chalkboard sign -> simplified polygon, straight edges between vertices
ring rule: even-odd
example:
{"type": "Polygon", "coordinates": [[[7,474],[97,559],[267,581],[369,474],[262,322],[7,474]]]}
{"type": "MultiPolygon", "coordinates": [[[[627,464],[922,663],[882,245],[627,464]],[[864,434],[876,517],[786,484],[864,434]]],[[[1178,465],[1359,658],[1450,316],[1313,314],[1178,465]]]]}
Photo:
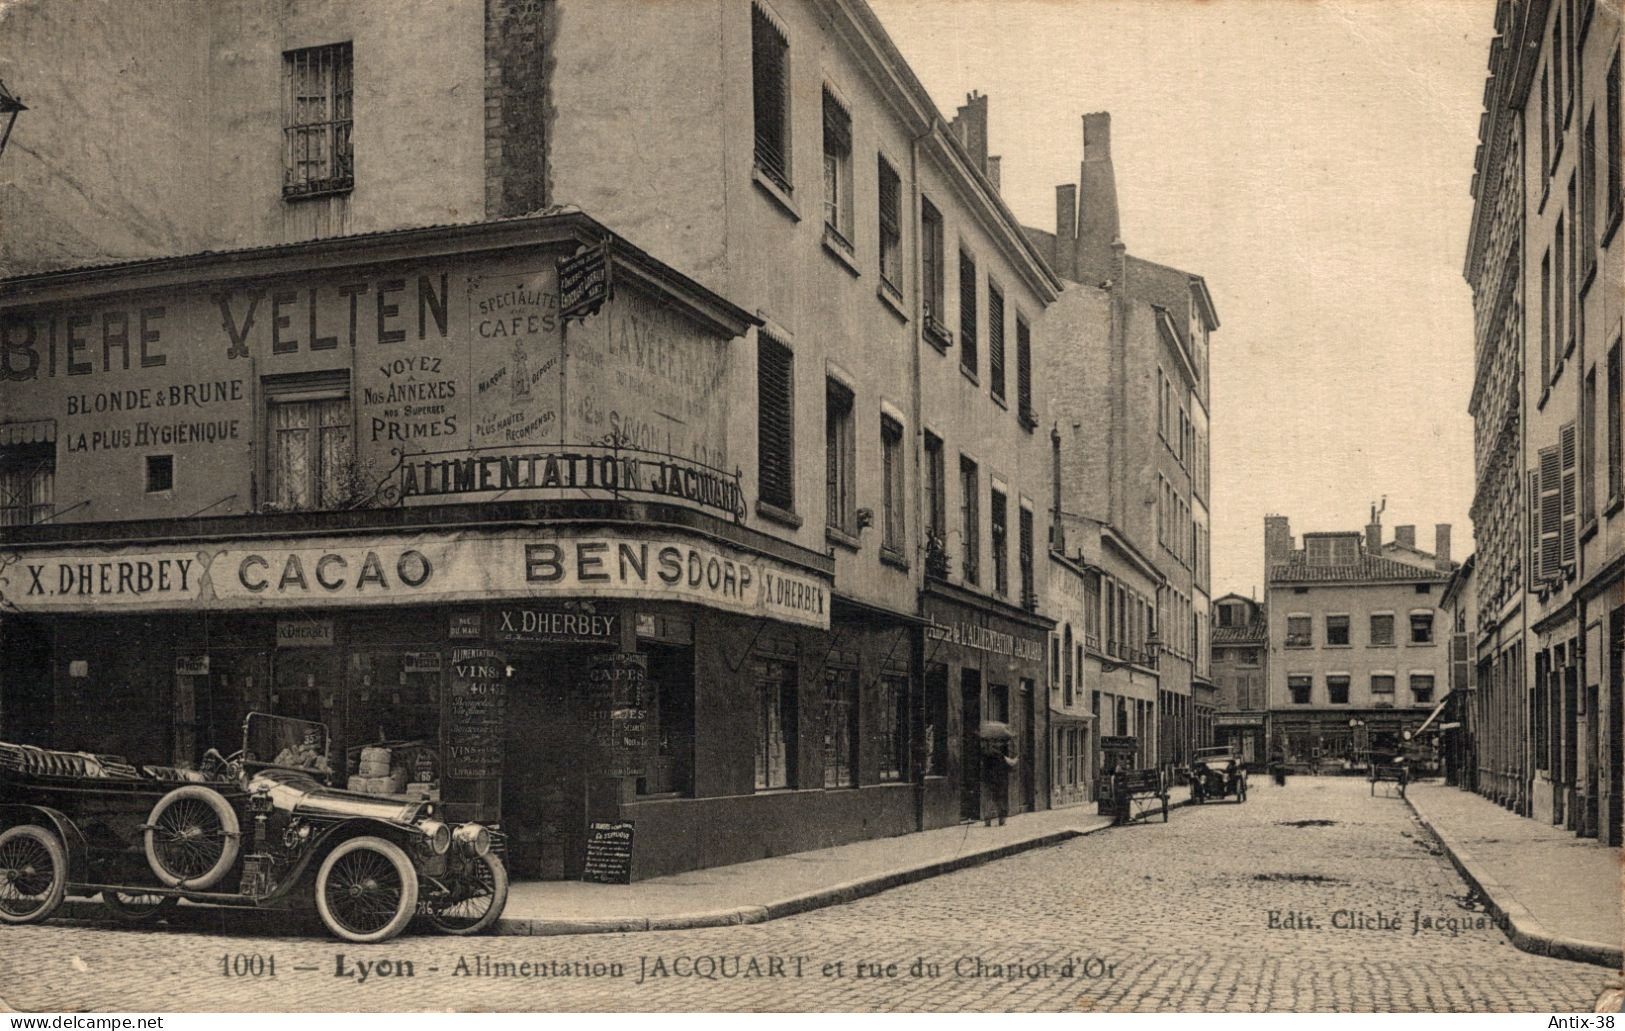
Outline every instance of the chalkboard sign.
{"type": "Polygon", "coordinates": [[[507,668],[502,654],[489,647],[453,648],[450,665],[450,688],[446,724],[446,775],[455,778],[480,778],[500,776],[503,756],[507,668]]]}
{"type": "Polygon", "coordinates": [[[617,884],[630,884],[631,878],[634,826],[632,821],[591,821],[589,830],[583,880],[596,883],[617,884]]]}

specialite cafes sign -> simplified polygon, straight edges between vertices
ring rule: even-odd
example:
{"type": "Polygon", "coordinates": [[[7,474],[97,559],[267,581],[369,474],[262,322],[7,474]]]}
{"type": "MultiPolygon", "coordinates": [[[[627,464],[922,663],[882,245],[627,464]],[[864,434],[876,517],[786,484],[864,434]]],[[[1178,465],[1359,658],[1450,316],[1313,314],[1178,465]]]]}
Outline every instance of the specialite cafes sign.
{"type": "Polygon", "coordinates": [[[204,607],[219,611],[482,601],[509,598],[608,598],[687,602],[735,613],[825,629],[829,627],[829,583],[793,565],[726,545],[658,532],[563,530],[527,533],[255,541],[199,552],[90,549],[73,552],[0,551],[0,609],[19,612],[134,611],[189,610],[204,607]]]}

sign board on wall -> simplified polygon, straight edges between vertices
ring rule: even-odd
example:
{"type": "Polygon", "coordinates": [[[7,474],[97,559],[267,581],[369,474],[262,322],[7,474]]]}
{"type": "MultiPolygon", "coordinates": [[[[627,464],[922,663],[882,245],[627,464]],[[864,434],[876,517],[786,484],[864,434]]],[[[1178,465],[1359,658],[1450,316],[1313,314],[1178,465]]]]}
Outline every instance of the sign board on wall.
{"type": "Polygon", "coordinates": [[[630,776],[642,773],[645,736],[647,677],[647,657],[639,653],[616,651],[595,658],[588,674],[591,735],[607,768],[603,771],[612,776],[630,776]]]}
{"type": "Polygon", "coordinates": [[[593,821],[589,824],[583,880],[596,883],[627,884],[631,882],[634,829],[633,821],[618,820],[614,821],[593,821]]]}
{"type": "Polygon", "coordinates": [[[469,647],[453,649],[450,664],[450,686],[443,728],[445,743],[444,761],[447,777],[473,779],[501,776],[506,724],[507,663],[503,654],[491,648],[469,647]]]}
{"type": "Polygon", "coordinates": [[[538,606],[505,607],[494,613],[495,635],[500,640],[520,642],[575,643],[604,643],[617,640],[620,628],[620,615],[613,612],[598,613],[587,611],[578,605],[568,608],[561,606],[538,606]]]}
{"type": "Polygon", "coordinates": [[[333,619],[296,618],[277,620],[275,639],[277,648],[304,647],[329,647],[335,643],[335,628],[333,619]]]}
{"type": "Polygon", "coordinates": [[[0,607],[29,611],[90,611],[110,604],[150,611],[183,611],[206,605],[215,610],[289,609],[313,606],[364,606],[552,597],[573,600],[604,598],[688,602],[730,612],[820,628],[829,627],[829,583],[825,579],[775,559],[677,532],[638,530],[604,533],[577,526],[524,532],[257,541],[205,555],[123,549],[92,557],[31,551],[0,559],[0,607]]]}

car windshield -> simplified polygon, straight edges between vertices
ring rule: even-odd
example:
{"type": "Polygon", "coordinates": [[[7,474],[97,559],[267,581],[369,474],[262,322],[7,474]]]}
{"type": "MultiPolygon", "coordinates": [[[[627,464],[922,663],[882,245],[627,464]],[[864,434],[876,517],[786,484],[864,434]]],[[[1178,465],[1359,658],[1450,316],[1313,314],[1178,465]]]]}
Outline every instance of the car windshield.
{"type": "Polygon", "coordinates": [[[250,713],[245,721],[243,750],[245,762],[265,763],[325,773],[331,770],[329,755],[330,740],[327,727],[321,723],[256,712],[250,713]]]}

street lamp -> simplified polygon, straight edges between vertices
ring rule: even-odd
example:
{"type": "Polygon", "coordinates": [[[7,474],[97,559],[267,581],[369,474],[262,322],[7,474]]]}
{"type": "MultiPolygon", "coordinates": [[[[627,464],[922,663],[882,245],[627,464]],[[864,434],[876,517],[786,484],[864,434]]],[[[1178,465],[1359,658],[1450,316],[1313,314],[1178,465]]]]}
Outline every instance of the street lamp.
{"type": "MultiPolygon", "coordinates": [[[[1145,637],[1143,644],[1148,665],[1155,667],[1157,658],[1161,648],[1161,641],[1154,630],[1145,637]]],[[[1109,673],[1133,664],[1127,661],[1117,662],[1102,660],[1100,669],[1104,673],[1109,673]]]]}
{"type": "Polygon", "coordinates": [[[20,112],[28,109],[21,99],[9,91],[0,79],[0,116],[5,118],[4,130],[0,130],[0,155],[3,155],[7,143],[13,127],[20,112]]]}

